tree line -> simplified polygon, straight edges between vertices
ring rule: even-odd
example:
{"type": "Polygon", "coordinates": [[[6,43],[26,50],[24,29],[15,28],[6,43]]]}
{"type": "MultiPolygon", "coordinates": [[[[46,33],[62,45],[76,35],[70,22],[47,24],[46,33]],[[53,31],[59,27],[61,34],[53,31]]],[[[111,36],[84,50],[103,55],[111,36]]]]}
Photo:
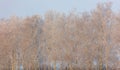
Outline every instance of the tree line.
{"type": "Polygon", "coordinates": [[[58,12],[54,11],[48,11],[44,16],[36,15],[29,17],[22,18],[15,16],[13,16],[8,19],[1,19],[0,22],[0,69],[3,70],[41,70],[39,69],[44,68],[44,70],[48,70],[52,69],[57,70],[64,70],[62,69],[71,70],[76,70],[73,68],[78,68],[78,70],[111,70],[116,69],[116,70],[120,68],[120,43],[119,45],[120,39],[120,34],[119,30],[120,26],[120,13],[113,12],[111,8],[111,3],[101,3],[103,4],[98,4],[95,9],[89,12],[78,13],[78,12],[73,11],[68,14],[58,12]]]}

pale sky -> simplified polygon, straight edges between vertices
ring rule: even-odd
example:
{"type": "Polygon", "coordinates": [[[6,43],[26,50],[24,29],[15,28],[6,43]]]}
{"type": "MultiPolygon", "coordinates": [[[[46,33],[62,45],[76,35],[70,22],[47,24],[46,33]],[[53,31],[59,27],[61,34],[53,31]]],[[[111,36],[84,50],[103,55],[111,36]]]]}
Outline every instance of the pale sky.
{"type": "Polygon", "coordinates": [[[99,3],[103,3],[108,1],[112,1],[113,3],[113,7],[111,8],[115,11],[120,11],[120,0],[0,0],[0,18],[7,18],[14,15],[21,17],[30,16],[37,14],[42,14],[42,15],[49,10],[55,10],[59,12],[64,12],[66,13],[71,12],[69,11],[75,8],[78,11],[80,12],[89,11],[95,8],[98,2],[99,3]]]}

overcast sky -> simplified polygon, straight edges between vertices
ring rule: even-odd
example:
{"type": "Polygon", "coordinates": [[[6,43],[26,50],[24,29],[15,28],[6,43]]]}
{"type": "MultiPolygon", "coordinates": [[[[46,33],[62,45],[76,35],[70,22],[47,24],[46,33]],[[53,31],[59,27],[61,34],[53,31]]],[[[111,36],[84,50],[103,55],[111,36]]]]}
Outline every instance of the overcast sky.
{"type": "Polygon", "coordinates": [[[0,0],[0,18],[7,18],[14,15],[22,17],[27,16],[31,16],[35,14],[42,14],[42,15],[49,10],[55,10],[60,12],[64,12],[66,13],[71,12],[69,11],[75,8],[77,9],[77,11],[81,12],[85,11],[89,11],[95,8],[97,3],[101,3],[109,1],[112,1],[113,3],[113,7],[111,8],[115,11],[119,11],[120,10],[119,6],[120,8],[120,0],[0,0]]]}

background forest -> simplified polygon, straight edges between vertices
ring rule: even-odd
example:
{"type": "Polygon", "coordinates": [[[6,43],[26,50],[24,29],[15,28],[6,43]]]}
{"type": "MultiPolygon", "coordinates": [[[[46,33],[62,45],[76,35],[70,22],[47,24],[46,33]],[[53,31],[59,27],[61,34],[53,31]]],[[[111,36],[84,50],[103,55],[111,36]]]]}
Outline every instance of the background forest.
{"type": "Polygon", "coordinates": [[[30,17],[22,18],[15,16],[11,17],[8,19],[1,19],[0,22],[0,70],[50,70],[54,69],[55,70],[103,70],[119,70],[120,68],[120,31],[119,33],[120,27],[120,12],[118,13],[112,11],[111,8],[111,3],[105,3],[103,4],[98,4],[96,8],[90,12],[77,13],[73,11],[68,14],[66,14],[54,11],[48,11],[43,17],[39,15],[35,15],[30,17]]]}

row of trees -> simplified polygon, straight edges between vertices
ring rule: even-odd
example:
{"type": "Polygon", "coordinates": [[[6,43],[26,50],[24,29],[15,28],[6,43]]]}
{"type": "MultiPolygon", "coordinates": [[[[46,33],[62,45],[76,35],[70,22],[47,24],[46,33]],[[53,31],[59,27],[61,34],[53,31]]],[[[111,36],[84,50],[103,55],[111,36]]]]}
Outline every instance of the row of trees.
{"type": "Polygon", "coordinates": [[[54,11],[50,11],[45,14],[44,19],[42,16],[36,15],[35,15],[31,17],[21,18],[14,16],[9,19],[1,19],[0,22],[0,69],[3,70],[3,69],[14,70],[25,69],[30,70],[34,68],[34,70],[40,69],[40,66],[44,67],[43,65],[56,69],[68,67],[72,70],[74,68],[78,68],[88,70],[88,69],[95,70],[103,70],[118,69],[120,66],[120,51],[119,36],[120,20],[119,13],[116,13],[111,10],[111,3],[107,3],[103,4],[97,4],[99,5],[95,9],[90,12],[85,12],[81,13],[71,12],[67,15],[63,13],[59,13],[54,11]]]}

